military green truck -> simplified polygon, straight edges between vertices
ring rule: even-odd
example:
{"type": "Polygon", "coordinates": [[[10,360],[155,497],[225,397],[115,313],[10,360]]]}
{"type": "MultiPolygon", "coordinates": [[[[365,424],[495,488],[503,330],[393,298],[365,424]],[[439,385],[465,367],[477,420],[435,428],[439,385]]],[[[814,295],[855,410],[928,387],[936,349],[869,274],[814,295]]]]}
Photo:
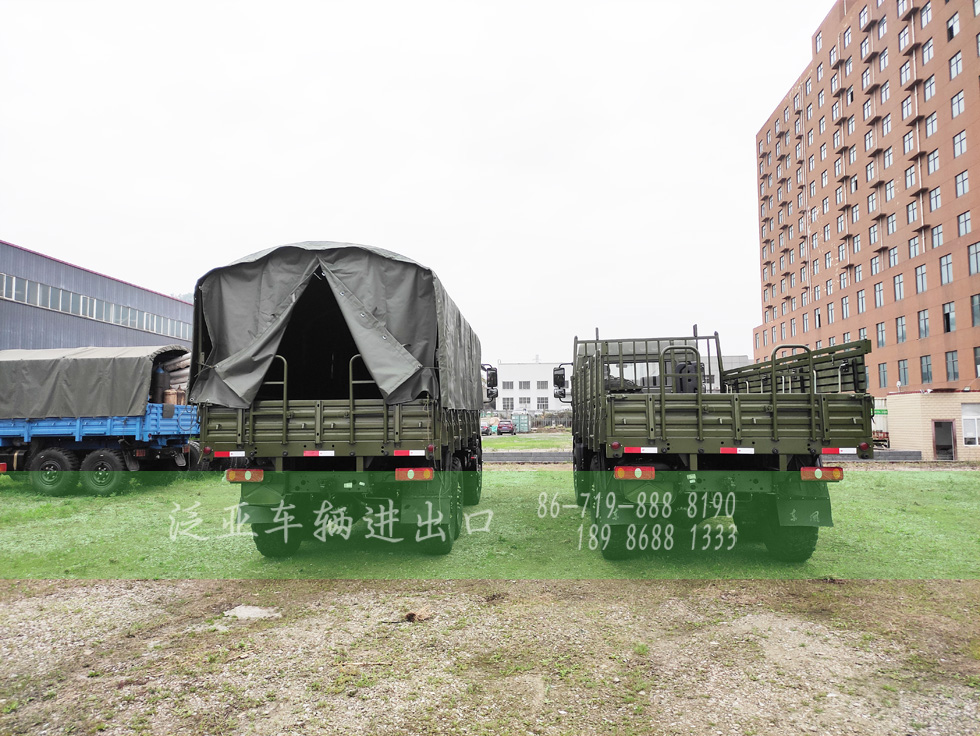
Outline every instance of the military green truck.
{"type": "Polygon", "coordinates": [[[868,340],[813,350],[803,345],[784,345],[774,348],[769,361],[725,370],[718,335],[698,337],[696,327],[692,336],[675,338],[574,340],[574,362],[556,367],[554,373],[555,395],[564,400],[570,383],[573,417],[573,475],[577,503],[590,509],[594,520],[587,542],[610,559],[620,559],[648,549],[671,549],[683,544],[694,550],[732,548],[737,540],[763,540],[772,557],[786,561],[805,561],[815,552],[819,526],[833,526],[828,485],[844,477],[841,467],[824,467],[823,460],[828,454],[872,458],[872,397],[868,394],[864,356],[871,351],[868,340]],[[731,516],[734,525],[705,525],[705,520],[731,516]],[[570,382],[565,378],[565,365],[573,368],[570,382]]]}
{"type": "Polygon", "coordinates": [[[355,524],[367,520],[366,537],[419,543],[430,554],[448,554],[463,525],[463,506],[479,503],[482,490],[482,455],[479,414],[487,395],[496,396],[496,369],[481,365],[481,343],[433,271],[407,258],[385,250],[346,243],[304,242],[261,251],[203,275],[196,284],[190,400],[199,406],[202,457],[232,463],[225,478],[241,487],[238,524],[250,523],[256,547],[266,557],[284,557],[295,553],[304,538],[349,537],[355,524]],[[480,370],[486,370],[486,392],[480,370]]]}

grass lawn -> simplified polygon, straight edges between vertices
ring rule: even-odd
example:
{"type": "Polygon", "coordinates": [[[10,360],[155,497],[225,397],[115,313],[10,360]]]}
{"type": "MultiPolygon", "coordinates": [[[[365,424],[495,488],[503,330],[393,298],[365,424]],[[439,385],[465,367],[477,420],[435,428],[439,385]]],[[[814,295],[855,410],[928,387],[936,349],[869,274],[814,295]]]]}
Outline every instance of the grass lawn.
{"type": "Polygon", "coordinates": [[[118,496],[49,498],[0,477],[0,574],[7,578],[310,578],[474,579],[611,578],[899,578],[974,579],[980,576],[980,485],[976,471],[854,471],[832,489],[836,527],[822,529],[817,550],[810,562],[796,565],[772,562],[762,544],[738,544],[730,551],[696,553],[679,543],[669,552],[648,553],[637,559],[610,563],[588,548],[588,520],[573,503],[571,471],[566,470],[511,471],[490,469],[484,473],[483,502],[466,510],[470,524],[447,557],[428,557],[405,545],[363,539],[366,523],[359,522],[348,542],[338,537],[304,543],[296,557],[278,562],[260,557],[245,527],[235,536],[230,511],[238,501],[238,489],[213,474],[191,474],[163,488],[134,484],[118,496]]]}
{"type": "Polygon", "coordinates": [[[482,438],[484,452],[505,451],[528,451],[532,450],[551,451],[562,451],[570,453],[572,445],[572,437],[570,432],[564,432],[520,434],[516,435],[490,436],[482,438]]]}

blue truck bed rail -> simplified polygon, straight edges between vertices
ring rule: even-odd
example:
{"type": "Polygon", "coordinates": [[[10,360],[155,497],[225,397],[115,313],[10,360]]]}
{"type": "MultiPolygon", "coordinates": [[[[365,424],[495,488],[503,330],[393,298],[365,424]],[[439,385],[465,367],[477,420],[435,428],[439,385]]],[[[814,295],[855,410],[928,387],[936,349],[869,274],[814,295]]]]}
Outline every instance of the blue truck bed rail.
{"type": "Polygon", "coordinates": [[[68,417],[37,419],[0,419],[0,447],[13,444],[15,440],[26,443],[36,438],[69,438],[78,443],[90,438],[122,437],[155,445],[186,444],[190,437],[200,434],[196,406],[148,403],[144,416],[76,417],[68,417]]]}

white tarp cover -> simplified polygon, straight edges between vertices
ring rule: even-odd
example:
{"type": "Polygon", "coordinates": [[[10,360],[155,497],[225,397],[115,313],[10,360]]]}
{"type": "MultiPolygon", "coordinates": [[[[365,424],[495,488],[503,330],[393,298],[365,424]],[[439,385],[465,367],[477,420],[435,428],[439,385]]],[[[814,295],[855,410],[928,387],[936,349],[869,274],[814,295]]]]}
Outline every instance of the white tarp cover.
{"type": "MultiPolygon", "coordinates": [[[[297,301],[318,268],[332,291],[369,373],[389,404],[407,403],[425,392],[439,398],[444,408],[479,409],[482,404],[480,341],[432,270],[407,258],[385,250],[354,244],[330,242],[303,242],[261,251],[209,272],[199,279],[195,292],[199,324],[211,346],[202,367],[196,354],[190,402],[246,409],[252,403],[273,360],[297,301]]],[[[329,339],[329,325],[309,324],[310,339],[329,339]]]]}
{"type": "Polygon", "coordinates": [[[186,347],[178,345],[161,346],[91,347],[62,349],[14,350],[0,351],[0,419],[34,419],[66,417],[142,416],[146,412],[155,358],[167,354],[178,355],[187,353],[186,347]]]}

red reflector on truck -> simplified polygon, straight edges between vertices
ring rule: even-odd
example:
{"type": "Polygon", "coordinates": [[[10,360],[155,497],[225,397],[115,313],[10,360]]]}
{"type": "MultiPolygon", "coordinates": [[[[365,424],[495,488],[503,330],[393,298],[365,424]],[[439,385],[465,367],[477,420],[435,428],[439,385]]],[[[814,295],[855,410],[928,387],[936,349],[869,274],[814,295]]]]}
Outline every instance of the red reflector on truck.
{"type": "Polygon", "coordinates": [[[632,479],[641,480],[653,480],[655,477],[655,467],[625,466],[616,466],[614,469],[614,478],[621,480],[628,480],[632,479]]]}
{"type": "Polygon", "coordinates": [[[0,463],[0,473],[5,473],[7,470],[7,464],[5,463],[0,463]]]}
{"type": "Polygon", "coordinates": [[[425,457],[425,450],[402,450],[396,449],[393,453],[394,456],[399,457],[417,456],[421,457],[425,457]]]}
{"type": "Polygon", "coordinates": [[[244,449],[239,451],[214,451],[214,458],[245,457],[245,453],[244,449]]]}
{"type": "Polygon", "coordinates": [[[817,481],[834,482],[842,480],[843,476],[843,469],[839,467],[805,467],[801,469],[801,480],[806,481],[817,481]]]}
{"type": "Polygon", "coordinates": [[[228,469],[225,474],[226,480],[233,483],[248,482],[262,482],[265,472],[261,469],[228,469]]]}
{"type": "Polygon", "coordinates": [[[853,454],[857,454],[857,448],[846,448],[842,447],[840,448],[822,448],[821,452],[825,455],[834,455],[853,454]]]}
{"type": "Polygon", "coordinates": [[[429,481],[433,479],[434,475],[434,469],[430,468],[400,468],[395,470],[395,481],[429,481]]]}

